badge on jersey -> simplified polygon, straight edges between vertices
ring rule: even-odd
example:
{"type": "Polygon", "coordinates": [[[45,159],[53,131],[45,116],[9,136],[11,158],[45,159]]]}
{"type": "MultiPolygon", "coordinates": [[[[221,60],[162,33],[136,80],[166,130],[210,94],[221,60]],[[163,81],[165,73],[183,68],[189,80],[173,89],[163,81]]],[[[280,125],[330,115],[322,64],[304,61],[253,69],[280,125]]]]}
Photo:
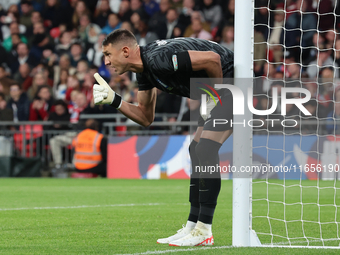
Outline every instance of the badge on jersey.
{"type": "Polygon", "coordinates": [[[158,46],[162,46],[168,43],[166,42],[168,41],[162,40],[157,40],[156,42],[158,46]]]}
{"type": "Polygon", "coordinates": [[[177,71],[178,70],[178,66],[177,55],[172,55],[172,60],[174,68],[174,71],[177,71]]]}

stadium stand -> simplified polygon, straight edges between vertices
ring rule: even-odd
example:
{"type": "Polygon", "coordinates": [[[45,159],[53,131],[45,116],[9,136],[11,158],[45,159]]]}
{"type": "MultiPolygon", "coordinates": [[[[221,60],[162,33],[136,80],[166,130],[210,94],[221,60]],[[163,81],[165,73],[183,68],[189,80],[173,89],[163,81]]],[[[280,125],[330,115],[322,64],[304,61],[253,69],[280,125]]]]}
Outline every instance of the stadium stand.
{"type": "MultiPolygon", "coordinates": [[[[0,114],[2,122],[0,128],[1,136],[10,137],[16,134],[14,150],[18,149],[18,154],[29,156],[32,149],[26,149],[22,146],[31,146],[35,152],[37,147],[49,149],[48,139],[65,133],[75,133],[83,128],[82,122],[76,124],[82,114],[98,117],[102,132],[109,135],[146,134],[172,134],[185,133],[187,129],[176,120],[185,121],[192,108],[188,105],[190,101],[159,93],[156,109],[157,116],[155,126],[147,129],[139,127],[116,115],[108,115],[117,113],[115,109],[93,105],[92,95],[93,75],[96,71],[128,102],[134,103],[137,91],[136,76],[130,73],[118,75],[105,66],[101,49],[101,43],[107,34],[117,28],[123,27],[134,31],[140,45],[144,45],[154,40],[188,36],[212,40],[230,49],[234,47],[234,0],[91,0],[48,0],[44,1],[26,0],[1,0],[0,19],[0,114]],[[44,124],[43,134],[39,146],[34,135],[34,143],[30,144],[30,134],[24,140],[24,133],[34,132],[34,128],[27,129],[20,126],[22,121],[39,121],[44,124]],[[67,106],[69,113],[57,114],[56,105],[60,108],[67,106]],[[57,123],[64,120],[63,124],[57,123]]],[[[340,38],[335,37],[340,27],[340,20],[329,14],[335,8],[336,14],[340,13],[340,0],[334,8],[332,1],[322,1],[319,11],[322,19],[319,23],[313,13],[299,17],[295,1],[272,0],[256,0],[255,27],[255,62],[254,71],[258,81],[255,86],[254,105],[263,106],[269,102],[263,96],[275,86],[275,82],[264,78],[277,79],[294,79],[298,73],[302,72],[302,76],[309,79],[329,79],[340,76],[338,68],[327,68],[333,61],[336,67],[340,64],[340,38]],[[300,19],[303,19],[304,29],[319,29],[320,33],[307,32],[300,37],[303,49],[301,60],[300,52],[299,30],[293,29],[300,26],[300,19]],[[320,59],[318,65],[325,68],[303,67],[315,63],[318,52],[313,46],[320,45],[320,59]],[[292,33],[283,38],[282,25],[292,33]],[[266,39],[276,46],[266,47],[266,39]],[[283,11],[286,11],[286,22],[283,23],[283,11]],[[284,51],[283,45],[289,47],[290,51],[284,51]],[[335,45],[334,50],[329,50],[330,45],[335,45]],[[274,64],[285,60],[283,65],[274,64]],[[268,16],[271,23],[268,27],[268,16]]],[[[338,81],[331,80],[327,86],[320,87],[321,94],[315,94],[315,87],[319,86],[319,81],[315,80],[315,86],[306,83],[306,87],[318,99],[317,108],[323,110],[313,114],[317,116],[330,117],[334,108],[329,100],[335,98],[333,86],[338,86],[338,81]]],[[[306,0],[306,4],[300,8],[313,11],[312,0],[306,0]]],[[[47,163],[53,160],[49,151],[41,150],[47,163]]],[[[320,127],[320,132],[327,133],[327,126],[320,127]]]]}

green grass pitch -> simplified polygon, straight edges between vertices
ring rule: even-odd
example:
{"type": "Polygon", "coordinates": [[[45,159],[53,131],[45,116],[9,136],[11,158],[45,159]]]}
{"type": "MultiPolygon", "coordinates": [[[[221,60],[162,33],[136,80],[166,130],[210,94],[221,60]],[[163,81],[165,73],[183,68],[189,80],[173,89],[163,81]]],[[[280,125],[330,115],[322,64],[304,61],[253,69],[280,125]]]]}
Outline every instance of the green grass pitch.
{"type": "MultiPolygon", "coordinates": [[[[213,229],[215,244],[212,248],[196,247],[172,247],[156,243],[157,239],[173,234],[186,222],[189,210],[188,196],[189,180],[119,180],[97,179],[41,179],[0,179],[0,254],[275,254],[339,254],[340,250],[331,250],[276,248],[230,248],[232,241],[231,233],[232,219],[232,181],[222,181],[222,187],[215,215],[213,229]]],[[[318,213],[320,209],[320,222],[339,222],[339,215],[332,204],[340,204],[340,192],[334,196],[333,182],[320,182],[320,186],[333,187],[328,189],[307,188],[307,186],[315,186],[316,182],[303,180],[304,189],[294,185],[298,181],[286,181],[285,197],[282,185],[268,185],[268,199],[275,202],[260,200],[253,202],[253,215],[267,215],[269,205],[269,217],[273,218],[269,223],[267,218],[254,218],[253,226],[256,231],[269,233],[271,225],[274,235],[286,236],[286,228],[291,238],[303,235],[300,222],[294,222],[295,219],[300,219],[302,214],[307,221],[318,221],[318,213]],[[301,191],[304,203],[311,203],[304,206],[293,204],[299,202],[301,191]],[[313,203],[331,204],[320,208],[313,203]],[[292,222],[286,224],[274,218],[284,219],[292,222]],[[285,198],[286,207],[281,203],[285,198]]],[[[254,199],[267,198],[267,183],[254,183],[253,188],[254,199]]],[[[321,230],[324,238],[332,238],[337,236],[337,224],[322,224],[321,230]]],[[[320,237],[320,225],[305,222],[306,237],[320,237]]],[[[259,235],[262,243],[271,243],[271,236],[259,235]]],[[[273,242],[288,242],[285,238],[274,237],[273,242]]],[[[339,241],[333,241],[326,245],[339,245],[339,241]]],[[[322,245],[318,240],[311,245],[322,245]]]]}

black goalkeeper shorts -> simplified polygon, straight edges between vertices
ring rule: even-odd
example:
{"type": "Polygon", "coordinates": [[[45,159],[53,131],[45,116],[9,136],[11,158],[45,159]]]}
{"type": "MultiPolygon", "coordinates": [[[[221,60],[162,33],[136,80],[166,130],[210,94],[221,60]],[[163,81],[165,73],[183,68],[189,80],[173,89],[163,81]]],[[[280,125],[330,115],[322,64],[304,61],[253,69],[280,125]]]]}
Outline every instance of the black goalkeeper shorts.
{"type": "Polygon", "coordinates": [[[217,104],[213,109],[208,117],[206,121],[199,115],[198,124],[199,128],[203,126],[203,130],[216,131],[222,131],[231,130],[232,128],[231,122],[233,119],[233,99],[232,95],[228,93],[229,94],[220,96],[222,104],[218,101],[217,100],[217,104]]]}

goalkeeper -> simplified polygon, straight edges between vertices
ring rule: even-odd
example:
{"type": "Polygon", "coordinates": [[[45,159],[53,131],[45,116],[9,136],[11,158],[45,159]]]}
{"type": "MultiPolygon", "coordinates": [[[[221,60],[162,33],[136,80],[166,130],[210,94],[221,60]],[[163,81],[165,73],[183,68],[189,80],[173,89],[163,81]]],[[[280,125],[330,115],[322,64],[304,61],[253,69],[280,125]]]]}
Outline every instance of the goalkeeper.
{"type": "MultiPolygon", "coordinates": [[[[122,100],[121,96],[114,92],[98,73],[94,75],[98,83],[93,88],[94,104],[108,104],[116,108],[127,117],[143,126],[148,126],[154,121],[157,88],[163,91],[185,97],[190,97],[190,78],[220,78],[233,78],[233,52],[213,42],[209,41],[191,38],[181,38],[158,41],[153,42],[143,47],[138,45],[134,35],[126,29],[118,29],[107,35],[102,44],[102,48],[105,59],[105,65],[115,69],[118,74],[122,74],[128,71],[136,72],[139,90],[137,95],[138,105],[133,105],[122,100]]],[[[213,119],[232,119],[232,98],[229,91],[219,92],[221,102],[217,100],[217,105],[208,102],[205,115],[201,115],[198,121],[198,127],[193,140],[189,146],[189,150],[192,163],[192,172],[190,180],[190,190],[189,199],[191,206],[187,224],[174,235],[157,240],[158,243],[167,243],[171,246],[185,246],[210,245],[214,244],[211,225],[221,185],[220,173],[213,174],[194,171],[196,166],[205,167],[219,164],[218,152],[221,146],[232,133],[232,128],[229,124],[213,127],[213,119]]],[[[200,99],[199,95],[196,97],[191,99],[200,99]]]]}

